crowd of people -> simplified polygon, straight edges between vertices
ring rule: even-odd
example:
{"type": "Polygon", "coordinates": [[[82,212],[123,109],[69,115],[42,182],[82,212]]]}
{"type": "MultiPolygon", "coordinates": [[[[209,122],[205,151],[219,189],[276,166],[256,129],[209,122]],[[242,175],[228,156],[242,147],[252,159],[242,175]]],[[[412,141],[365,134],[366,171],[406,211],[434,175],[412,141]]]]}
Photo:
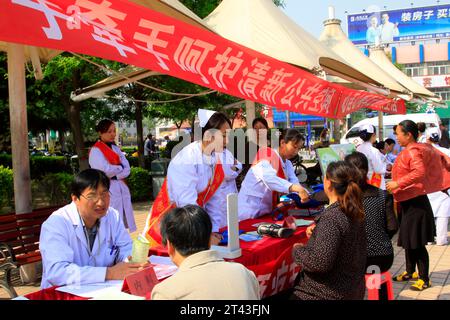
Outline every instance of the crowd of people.
{"type": "MultiPolygon", "coordinates": [[[[308,242],[294,245],[292,253],[295,261],[301,268],[291,295],[291,299],[363,299],[366,273],[380,273],[389,270],[393,262],[392,236],[399,230],[398,245],[405,249],[406,271],[394,277],[396,281],[416,280],[410,288],[422,291],[430,286],[426,244],[434,241],[438,225],[437,244],[445,244],[450,200],[447,191],[450,186],[450,161],[448,149],[436,146],[442,135],[438,127],[425,130],[426,143],[418,143],[419,125],[406,119],[395,127],[395,139],[387,139],[381,148],[375,148],[376,128],[370,125],[361,128],[362,144],[342,161],[331,163],[324,173],[323,183],[328,205],[307,230],[308,242]],[[392,171],[392,181],[384,182],[387,173],[392,171]],[[389,159],[397,144],[402,148],[389,159]]],[[[302,202],[309,202],[311,194],[299,182],[290,161],[304,145],[305,139],[295,128],[279,131],[279,144],[269,146],[266,139],[268,126],[264,119],[255,119],[252,127],[261,131],[254,140],[255,157],[250,166],[240,163],[226,147],[231,123],[224,113],[203,110],[198,114],[203,138],[187,145],[171,160],[166,178],[148,216],[143,233],[152,246],[163,245],[179,271],[170,278],[155,286],[151,299],[260,299],[259,285],[254,273],[241,264],[223,261],[211,247],[223,240],[219,230],[227,225],[226,196],[231,193],[238,193],[239,220],[255,218],[271,213],[278,204],[280,194],[297,193],[302,202]],[[239,190],[236,181],[246,165],[244,178],[239,190]]],[[[72,202],[54,213],[43,225],[40,244],[43,260],[43,275],[42,288],[72,284],[83,284],[121,278],[148,267],[148,263],[134,263],[131,254],[132,241],[128,233],[136,230],[126,178],[130,171],[128,162],[114,142],[115,134],[114,123],[103,119],[98,125],[99,139],[90,151],[89,162],[92,168],[77,174],[72,186],[72,202]]],[[[382,285],[379,296],[387,298],[387,290],[382,285]]]]}

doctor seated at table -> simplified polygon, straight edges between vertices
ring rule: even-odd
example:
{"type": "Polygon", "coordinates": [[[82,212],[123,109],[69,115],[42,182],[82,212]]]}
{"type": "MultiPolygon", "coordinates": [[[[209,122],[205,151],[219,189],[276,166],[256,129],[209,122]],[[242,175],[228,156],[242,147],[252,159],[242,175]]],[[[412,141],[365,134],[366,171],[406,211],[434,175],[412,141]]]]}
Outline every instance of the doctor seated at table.
{"type": "Polygon", "coordinates": [[[306,190],[301,186],[297,177],[290,159],[297,155],[305,140],[302,134],[295,129],[284,129],[280,135],[279,149],[265,147],[261,147],[258,152],[255,159],[242,184],[241,189],[238,195],[238,202],[239,220],[243,220],[255,218],[259,216],[271,213],[278,203],[279,194],[298,193],[302,201],[305,202],[309,200],[309,196],[306,190]]]}
{"type": "Polygon", "coordinates": [[[40,248],[43,264],[43,275],[41,285],[42,289],[54,286],[75,285],[103,282],[107,280],[122,280],[128,275],[135,273],[145,268],[148,264],[129,263],[125,262],[131,257],[132,241],[121,220],[118,212],[110,206],[110,180],[102,171],[94,169],[87,169],[77,175],[72,183],[72,202],[56,211],[43,223],[40,238],[40,248]]]}

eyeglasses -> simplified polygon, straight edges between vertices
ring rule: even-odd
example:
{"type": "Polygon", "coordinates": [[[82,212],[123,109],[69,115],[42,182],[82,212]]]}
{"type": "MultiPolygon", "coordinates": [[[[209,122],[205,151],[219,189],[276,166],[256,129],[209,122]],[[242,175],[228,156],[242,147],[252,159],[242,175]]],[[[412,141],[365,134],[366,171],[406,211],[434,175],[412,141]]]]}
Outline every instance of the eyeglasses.
{"type": "Polygon", "coordinates": [[[97,203],[101,198],[103,200],[108,199],[111,195],[110,191],[105,191],[100,195],[96,195],[90,194],[86,196],[85,196],[81,194],[82,197],[91,202],[97,203]]]}

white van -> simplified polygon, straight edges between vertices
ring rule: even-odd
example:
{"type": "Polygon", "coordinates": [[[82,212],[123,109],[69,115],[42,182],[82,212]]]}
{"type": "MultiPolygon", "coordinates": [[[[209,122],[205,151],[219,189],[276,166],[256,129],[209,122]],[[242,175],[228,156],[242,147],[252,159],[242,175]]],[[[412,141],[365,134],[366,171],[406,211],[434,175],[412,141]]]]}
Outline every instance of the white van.
{"type": "MultiPolygon", "coordinates": [[[[432,124],[437,127],[439,127],[440,119],[439,115],[436,113],[416,113],[418,114],[395,115],[383,116],[383,138],[384,140],[392,136],[393,132],[393,126],[398,125],[401,121],[406,120],[411,120],[415,122],[425,122],[427,129],[432,124]]],[[[363,142],[359,137],[360,127],[365,124],[370,124],[376,127],[378,137],[378,117],[376,116],[371,118],[364,119],[358,122],[350,128],[340,142],[342,144],[354,143],[357,146],[363,142]]]]}

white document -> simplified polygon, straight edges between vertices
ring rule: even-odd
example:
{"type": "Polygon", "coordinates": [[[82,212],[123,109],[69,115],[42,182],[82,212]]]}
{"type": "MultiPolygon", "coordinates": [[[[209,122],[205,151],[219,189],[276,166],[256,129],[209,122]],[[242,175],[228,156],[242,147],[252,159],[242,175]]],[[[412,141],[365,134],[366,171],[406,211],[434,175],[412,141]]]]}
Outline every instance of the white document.
{"type": "Polygon", "coordinates": [[[175,266],[170,257],[166,257],[162,256],[151,255],[149,258],[149,262],[152,264],[161,265],[166,265],[175,266]]]}
{"type": "Polygon", "coordinates": [[[82,297],[89,298],[93,298],[100,295],[110,292],[121,292],[122,285],[124,280],[115,280],[113,281],[107,281],[100,283],[95,283],[83,285],[71,285],[60,287],[55,290],[67,293],[82,297]]]}
{"type": "Polygon", "coordinates": [[[174,265],[173,266],[167,265],[157,264],[152,266],[155,272],[157,279],[160,280],[168,277],[172,275],[177,272],[178,268],[174,265]]]}
{"type": "Polygon", "coordinates": [[[105,291],[97,295],[92,299],[90,300],[145,300],[145,297],[138,296],[129,294],[119,291],[114,291],[110,290],[112,291],[105,291]]]}
{"type": "Polygon", "coordinates": [[[23,296],[19,296],[15,298],[10,299],[13,300],[29,300],[29,299],[23,296]]]}

